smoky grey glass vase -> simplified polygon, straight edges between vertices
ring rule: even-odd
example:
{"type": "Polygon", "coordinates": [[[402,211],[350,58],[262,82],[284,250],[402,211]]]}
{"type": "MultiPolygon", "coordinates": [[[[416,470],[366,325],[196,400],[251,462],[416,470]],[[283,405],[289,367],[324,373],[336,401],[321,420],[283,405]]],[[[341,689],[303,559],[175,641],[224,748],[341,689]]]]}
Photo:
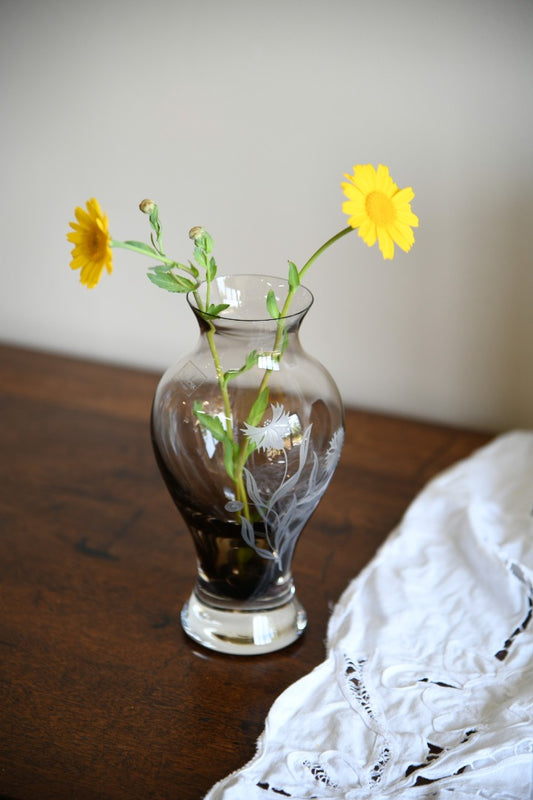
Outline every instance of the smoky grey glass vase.
{"type": "Polygon", "coordinates": [[[327,370],[303,349],[299,336],[300,327],[312,304],[312,294],[299,285],[286,311],[277,318],[276,309],[283,309],[290,288],[285,280],[263,275],[222,276],[188,295],[188,301],[201,331],[196,348],[164,373],[155,392],[151,422],[152,440],[157,463],[170,494],[191,535],[198,560],[191,594],[182,609],[181,623],[189,637],[208,648],[224,653],[252,655],[274,651],[293,643],[306,628],[306,614],[296,596],[291,567],[297,541],[332,478],[340,456],[344,435],[344,410],[339,391],[327,370]]]}

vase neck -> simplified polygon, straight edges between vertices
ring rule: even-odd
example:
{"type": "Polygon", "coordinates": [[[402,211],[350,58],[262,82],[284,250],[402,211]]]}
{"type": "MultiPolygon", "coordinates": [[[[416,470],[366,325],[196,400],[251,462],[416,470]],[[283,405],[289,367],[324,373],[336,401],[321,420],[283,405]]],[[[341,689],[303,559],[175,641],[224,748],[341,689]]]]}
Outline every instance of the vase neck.
{"type": "Polygon", "coordinates": [[[188,295],[189,304],[196,316],[202,329],[207,327],[221,333],[231,331],[235,335],[244,335],[248,334],[269,336],[281,329],[289,333],[297,331],[313,301],[312,293],[301,285],[290,294],[288,282],[282,279],[263,275],[236,275],[218,277],[209,284],[204,283],[188,295]],[[281,314],[277,319],[273,314],[272,309],[276,310],[281,314]]]}
{"type": "Polygon", "coordinates": [[[306,312],[275,320],[251,320],[227,318],[221,315],[217,317],[210,317],[197,309],[193,310],[202,334],[211,332],[220,337],[244,340],[254,343],[255,348],[260,345],[271,349],[273,341],[281,337],[285,342],[288,337],[293,338],[298,332],[306,312]]]}

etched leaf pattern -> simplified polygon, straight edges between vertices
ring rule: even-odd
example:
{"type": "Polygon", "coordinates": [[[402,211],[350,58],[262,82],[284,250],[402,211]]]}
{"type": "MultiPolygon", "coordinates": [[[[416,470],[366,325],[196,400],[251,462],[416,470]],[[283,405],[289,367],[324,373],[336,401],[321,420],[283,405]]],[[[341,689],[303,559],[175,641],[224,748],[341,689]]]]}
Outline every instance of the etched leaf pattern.
{"type": "Polygon", "coordinates": [[[241,534],[244,541],[261,557],[278,562],[281,569],[288,565],[298,538],[305,524],[314,510],[332,478],[341,453],[344,436],[343,429],[339,428],[331,438],[327,451],[320,457],[312,447],[312,423],[304,430],[299,446],[298,465],[294,473],[287,477],[287,457],[285,445],[289,415],[281,405],[272,406],[273,412],[272,421],[265,426],[244,433],[254,438],[256,444],[264,446],[266,433],[268,428],[271,443],[275,440],[279,450],[283,447],[286,466],[284,475],[278,487],[273,492],[261,488],[250,468],[243,469],[247,494],[261,518],[264,528],[262,535],[268,544],[269,550],[256,544],[256,533],[251,522],[242,516],[241,523],[241,534]]]}

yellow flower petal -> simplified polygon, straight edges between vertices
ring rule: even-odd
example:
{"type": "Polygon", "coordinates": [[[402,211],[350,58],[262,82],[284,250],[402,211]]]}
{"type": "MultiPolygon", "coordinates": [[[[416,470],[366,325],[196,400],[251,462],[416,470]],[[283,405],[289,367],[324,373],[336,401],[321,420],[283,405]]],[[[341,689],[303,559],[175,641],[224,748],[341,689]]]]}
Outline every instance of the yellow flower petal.
{"type": "Polygon", "coordinates": [[[357,228],[368,218],[365,209],[364,202],[350,201],[343,202],[342,210],[349,215],[349,224],[353,229],[357,228]]]}
{"type": "Polygon", "coordinates": [[[390,233],[394,241],[400,248],[406,252],[409,251],[414,243],[414,235],[411,228],[407,225],[403,225],[398,223],[390,228],[390,233]]]}
{"type": "Polygon", "coordinates": [[[359,188],[350,183],[342,183],[341,187],[343,190],[345,195],[349,200],[356,201],[361,200],[359,201],[364,202],[364,195],[359,188]]]}
{"type": "Polygon", "coordinates": [[[111,238],[109,234],[107,214],[102,213],[99,203],[94,197],[86,202],[86,210],[80,207],[75,208],[75,215],[77,222],[69,222],[70,226],[73,230],[66,235],[67,240],[75,245],[71,251],[72,259],[70,265],[71,269],[80,269],[80,281],[89,288],[96,286],[100,280],[104,267],[110,275],[112,271],[112,261],[111,238]]]}
{"type": "Polygon", "coordinates": [[[377,228],[374,222],[368,218],[360,225],[359,230],[359,234],[363,240],[368,246],[372,246],[375,244],[377,237],[377,228]]]}
{"type": "Polygon", "coordinates": [[[354,173],[353,177],[349,176],[345,176],[356,185],[363,194],[366,195],[376,189],[376,171],[372,165],[368,164],[369,165],[356,165],[354,168],[354,173]]]}
{"type": "Polygon", "coordinates": [[[394,255],[394,245],[393,240],[388,230],[386,230],[383,228],[378,228],[378,239],[379,247],[382,253],[384,259],[393,259],[394,255]]]}
{"type": "Polygon", "coordinates": [[[406,187],[406,188],[399,190],[395,193],[394,200],[396,204],[404,203],[409,204],[414,198],[414,193],[411,187],[406,187]]]}
{"type": "Polygon", "coordinates": [[[408,251],[414,242],[413,227],[417,227],[420,221],[411,210],[410,203],[415,196],[411,186],[400,190],[393,180],[387,167],[380,164],[376,170],[371,164],[354,166],[352,175],[345,175],[348,181],[340,184],[347,199],[343,204],[342,209],[348,216],[348,225],[355,229],[359,229],[359,234],[368,246],[373,246],[377,239],[384,258],[391,260],[394,256],[394,242],[403,250],[408,251]]]}
{"type": "Polygon", "coordinates": [[[412,227],[418,227],[419,223],[418,217],[410,211],[401,211],[396,213],[396,218],[397,222],[408,225],[412,227]]]}
{"type": "Polygon", "coordinates": [[[390,198],[398,191],[398,188],[390,176],[388,168],[380,164],[376,174],[376,190],[381,192],[390,198]]]}

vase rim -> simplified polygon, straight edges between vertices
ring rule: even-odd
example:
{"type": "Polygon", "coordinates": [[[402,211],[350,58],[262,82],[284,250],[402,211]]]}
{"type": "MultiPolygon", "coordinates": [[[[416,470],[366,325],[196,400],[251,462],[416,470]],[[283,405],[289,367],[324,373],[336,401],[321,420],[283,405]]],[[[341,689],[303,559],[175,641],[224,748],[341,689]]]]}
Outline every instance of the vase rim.
{"type": "Polygon", "coordinates": [[[289,283],[287,279],[276,276],[257,273],[237,273],[216,276],[211,283],[211,302],[215,304],[230,302],[228,308],[216,315],[210,314],[200,309],[196,297],[196,292],[202,292],[207,286],[207,281],[202,282],[196,289],[187,292],[187,300],[192,310],[206,318],[233,321],[258,322],[273,322],[301,317],[309,310],[314,301],[314,296],[308,288],[301,284],[297,288],[288,312],[276,319],[267,312],[266,300],[269,290],[274,292],[280,309],[289,291],[289,283]]]}

